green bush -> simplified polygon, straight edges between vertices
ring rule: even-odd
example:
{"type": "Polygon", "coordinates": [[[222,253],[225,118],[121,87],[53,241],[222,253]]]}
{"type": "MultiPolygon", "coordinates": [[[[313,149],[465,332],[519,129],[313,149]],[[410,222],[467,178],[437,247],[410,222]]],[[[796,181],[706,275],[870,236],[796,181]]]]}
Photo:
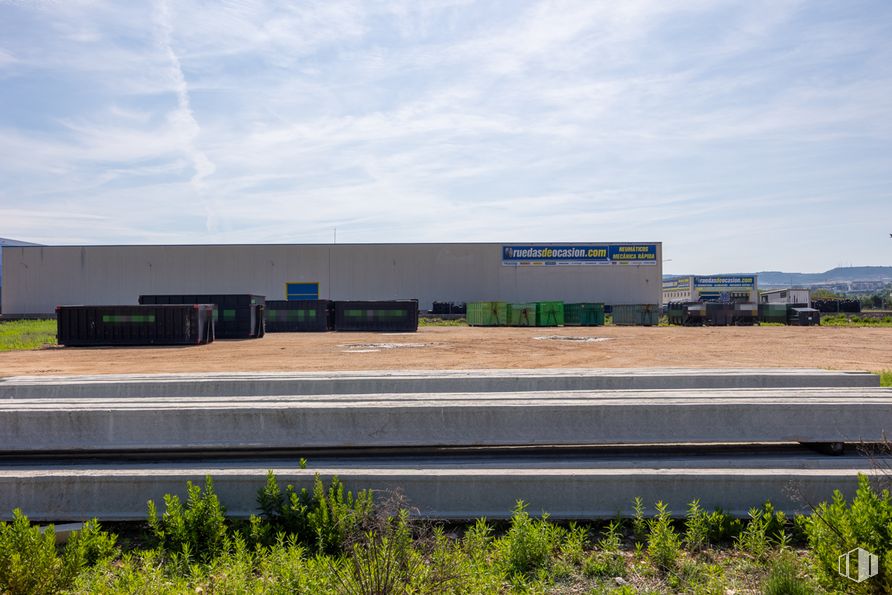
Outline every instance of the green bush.
{"type": "Polygon", "coordinates": [[[861,474],[856,494],[850,506],[839,491],[834,492],[832,501],[818,506],[806,523],[806,532],[816,565],[819,583],[830,590],[852,590],[862,593],[892,593],[892,499],[888,490],[878,492],[873,489],[867,476],[861,474]],[[880,558],[879,575],[856,586],[838,573],[839,557],[856,548],[863,548],[880,558]]]}
{"type": "Polygon", "coordinates": [[[647,541],[647,549],[649,555],[657,567],[664,570],[673,570],[680,554],[681,540],[672,523],[671,515],[666,504],[661,501],[656,504],[657,515],[649,523],[649,531],[647,541]]]}
{"type": "Polygon", "coordinates": [[[351,491],[345,493],[343,485],[337,477],[333,477],[327,491],[318,473],[314,477],[314,483],[312,495],[304,488],[297,492],[292,485],[288,485],[283,493],[273,472],[269,470],[265,486],[258,493],[257,501],[265,524],[253,519],[251,534],[258,543],[268,543],[272,536],[281,533],[295,538],[297,542],[312,548],[316,552],[334,555],[350,550],[345,543],[349,537],[363,533],[362,527],[374,512],[374,502],[371,492],[361,491],[354,497],[351,491]]]}
{"type": "Polygon", "coordinates": [[[549,564],[553,545],[553,531],[547,520],[547,514],[540,519],[531,518],[526,509],[526,504],[522,501],[518,501],[511,518],[510,527],[506,535],[499,540],[498,546],[505,564],[508,575],[520,575],[531,576],[541,569],[547,569],[549,564]]]}
{"type": "Polygon", "coordinates": [[[119,551],[116,544],[118,536],[102,531],[96,518],[85,523],[80,531],[71,532],[64,551],[63,562],[65,581],[72,580],[80,573],[83,568],[93,566],[101,562],[117,557],[119,551]]]}
{"type": "Polygon", "coordinates": [[[50,527],[43,532],[36,526],[32,527],[27,518],[20,509],[14,509],[12,522],[8,523],[4,522],[0,523],[0,592],[16,595],[34,595],[57,592],[61,586],[63,564],[56,554],[54,529],[50,527]]]}
{"type": "Polygon", "coordinates": [[[768,554],[772,546],[777,546],[783,549],[787,548],[792,540],[792,534],[787,531],[788,522],[784,511],[776,511],[769,500],[760,508],[752,508],[749,512],[749,519],[743,528],[734,539],[735,546],[739,551],[749,554],[758,560],[763,560],[768,554]]]}
{"type": "Polygon", "coordinates": [[[186,562],[194,558],[206,562],[222,551],[227,533],[225,511],[214,491],[212,477],[206,476],[204,490],[188,481],[187,486],[188,499],[184,507],[177,495],[164,494],[165,511],[159,520],[155,504],[152,500],[148,500],[148,524],[154,536],[165,551],[183,557],[186,562]]]}
{"type": "Polygon", "coordinates": [[[693,551],[698,551],[709,544],[709,535],[708,516],[699,504],[699,500],[694,500],[689,505],[688,511],[685,524],[685,530],[684,543],[688,550],[693,551]]]}
{"type": "Polygon", "coordinates": [[[50,525],[42,533],[39,527],[32,526],[20,509],[14,509],[12,523],[0,522],[0,593],[19,594],[34,594],[55,593],[70,585],[84,568],[117,556],[116,536],[102,531],[96,519],[87,522],[80,531],[72,532],[61,557],[57,555],[54,527],[50,525]]]}

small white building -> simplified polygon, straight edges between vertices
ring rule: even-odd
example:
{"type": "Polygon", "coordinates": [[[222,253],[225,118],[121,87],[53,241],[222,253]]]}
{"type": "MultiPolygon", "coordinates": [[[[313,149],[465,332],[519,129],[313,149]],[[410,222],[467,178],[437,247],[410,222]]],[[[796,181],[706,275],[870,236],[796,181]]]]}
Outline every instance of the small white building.
{"type": "Polygon", "coordinates": [[[797,304],[805,304],[809,307],[811,306],[810,293],[809,289],[803,288],[785,288],[760,292],[760,303],[774,303],[797,304]]]}

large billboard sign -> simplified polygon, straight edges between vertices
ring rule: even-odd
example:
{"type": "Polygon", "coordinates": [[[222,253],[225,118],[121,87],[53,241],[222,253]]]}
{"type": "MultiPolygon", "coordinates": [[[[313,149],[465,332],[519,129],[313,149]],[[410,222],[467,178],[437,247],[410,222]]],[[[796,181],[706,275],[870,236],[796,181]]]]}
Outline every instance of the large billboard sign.
{"type": "Polygon", "coordinates": [[[657,244],[622,244],[574,245],[542,244],[540,245],[503,245],[502,250],[502,265],[518,266],[561,265],[657,265],[657,244]]]}
{"type": "Polygon", "coordinates": [[[756,276],[706,276],[704,277],[695,277],[694,281],[694,285],[699,288],[705,287],[716,288],[754,288],[756,284],[756,276]]]}

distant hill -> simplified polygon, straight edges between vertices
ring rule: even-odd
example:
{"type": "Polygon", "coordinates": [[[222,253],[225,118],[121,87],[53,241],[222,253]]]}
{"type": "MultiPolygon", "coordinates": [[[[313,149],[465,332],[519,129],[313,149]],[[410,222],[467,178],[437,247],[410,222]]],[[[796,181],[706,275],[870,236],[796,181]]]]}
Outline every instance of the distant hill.
{"type": "MultiPolygon", "coordinates": [[[[883,281],[892,282],[892,266],[861,266],[857,267],[837,267],[822,273],[803,273],[797,272],[763,271],[757,272],[759,286],[804,286],[836,282],[869,281],[883,281]]],[[[666,275],[663,279],[671,279],[689,275],[666,275]]],[[[723,275],[736,275],[742,273],[719,273],[723,275]]]]}

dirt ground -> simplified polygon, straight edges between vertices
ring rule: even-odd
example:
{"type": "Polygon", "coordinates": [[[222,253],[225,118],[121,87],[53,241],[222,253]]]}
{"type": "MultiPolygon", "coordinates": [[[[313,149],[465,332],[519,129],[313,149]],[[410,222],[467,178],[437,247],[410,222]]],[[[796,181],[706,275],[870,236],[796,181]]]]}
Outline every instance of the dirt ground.
{"type": "Polygon", "coordinates": [[[205,346],[185,347],[94,348],[51,348],[35,351],[0,353],[0,376],[147,373],[386,370],[504,368],[757,367],[813,367],[844,370],[870,370],[892,369],[892,328],[786,327],[716,327],[708,328],[658,327],[608,327],[516,328],[423,327],[416,333],[275,333],[258,340],[220,341],[205,346]]]}

